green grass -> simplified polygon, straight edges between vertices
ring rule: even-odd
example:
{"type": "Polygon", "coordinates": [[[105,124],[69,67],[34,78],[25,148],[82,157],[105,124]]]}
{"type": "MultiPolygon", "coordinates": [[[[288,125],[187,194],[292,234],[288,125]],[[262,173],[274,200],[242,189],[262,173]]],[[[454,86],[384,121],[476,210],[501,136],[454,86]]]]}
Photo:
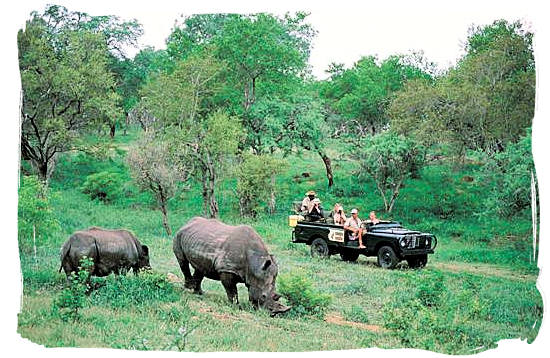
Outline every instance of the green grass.
{"type": "MultiPolygon", "coordinates": [[[[230,223],[248,223],[256,229],[278,261],[281,276],[304,272],[316,291],[331,296],[325,317],[288,315],[272,318],[263,310],[255,311],[249,303],[246,288],[239,284],[240,308],[230,305],[220,282],[204,279],[204,295],[198,296],[184,290],[181,283],[167,284],[160,278],[171,272],[182,277],[171,247],[172,238],[163,233],[161,214],[149,194],[139,192],[132,182],[124,160],[125,149],[137,138],[138,130],[134,129],[125,137],[117,133],[110,158],[103,160],[75,153],[63,155],[51,184],[53,209],[62,231],[38,241],[36,258],[32,252],[20,252],[24,287],[18,330],[22,336],[47,347],[103,347],[148,350],[177,350],[182,327],[190,328],[185,349],[191,351],[300,351],[350,349],[368,347],[393,348],[412,347],[454,354],[468,354],[491,348],[499,339],[522,338],[530,342],[536,337],[542,317],[542,299],[536,287],[538,269],[531,257],[530,219],[526,214],[512,226],[506,219],[482,217],[480,200],[486,190],[477,183],[463,180],[475,171],[474,165],[455,172],[445,163],[427,166],[418,178],[406,182],[392,215],[387,215],[372,183],[358,181],[352,164],[332,152],[336,181],[334,189],[328,190],[321,158],[308,154],[288,157],[285,173],[277,178],[277,210],[273,216],[262,213],[256,221],[239,219],[234,177],[230,175],[217,184],[221,220],[230,223]],[[326,208],[338,201],[348,210],[358,206],[363,217],[369,210],[378,210],[380,216],[401,221],[404,225],[437,234],[439,246],[424,270],[410,270],[404,262],[391,272],[377,267],[374,258],[360,257],[356,263],[346,263],[335,257],[324,260],[310,258],[308,246],[291,243],[287,217],[292,201],[299,199],[310,189],[317,190],[326,208]],[[68,325],[54,315],[52,305],[66,283],[64,274],[59,272],[59,248],[72,232],[90,226],[130,229],[150,248],[154,278],[143,276],[99,279],[99,288],[87,297],[81,320],[68,325]],[[80,189],[87,176],[100,171],[117,172],[124,178],[124,195],[109,204],[93,201],[80,189]],[[415,317],[409,321],[395,320],[399,315],[415,317]],[[371,329],[351,324],[371,325],[371,329]]],[[[192,217],[201,213],[202,203],[198,186],[193,184],[189,191],[181,192],[169,202],[169,222],[174,232],[192,217]]]]}

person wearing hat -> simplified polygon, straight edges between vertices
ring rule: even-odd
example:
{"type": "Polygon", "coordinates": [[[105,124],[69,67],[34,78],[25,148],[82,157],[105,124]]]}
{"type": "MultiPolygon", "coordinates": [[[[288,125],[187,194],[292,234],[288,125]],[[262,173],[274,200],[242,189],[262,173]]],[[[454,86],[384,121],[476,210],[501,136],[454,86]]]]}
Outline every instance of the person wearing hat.
{"type": "Polygon", "coordinates": [[[340,225],[344,225],[347,220],[346,216],[345,216],[343,208],[341,204],[337,203],[336,203],[333,210],[332,215],[332,219],[333,217],[334,224],[340,225]]]}
{"type": "Polygon", "coordinates": [[[362,221],[358,217],[358,210],[355,208],[351,210],[351,217],[347,219],[344,225],[344,230],[350,231],[350,240],[354,240],[358,238],[359,242],[359,249],[363,249],[367,247],[362,244],[362,231],[363,233],[362,225],[362,221]]]}
{"type": "Polygon", "coordinates": [[[323,214],[321,206],[320,207],[321,201],[317,198],[312,199],[312,204],[306,215],[310,221],[317,221],[323,218],[323,214]]]}
{"type": "Polygon", "coordinates": [[[305,194],[306,196],[303,200],[300,209],[301,212],[305,214],[309,213],[313,205],[313,201],[315,198],[316,194],[312,189],[305,194]]]}

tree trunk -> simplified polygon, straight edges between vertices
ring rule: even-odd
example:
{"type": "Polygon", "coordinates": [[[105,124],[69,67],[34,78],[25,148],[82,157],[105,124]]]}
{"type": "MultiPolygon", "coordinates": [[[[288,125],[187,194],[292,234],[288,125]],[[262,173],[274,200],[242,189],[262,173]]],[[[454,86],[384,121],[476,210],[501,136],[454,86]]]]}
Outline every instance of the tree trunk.
{"type": "Polygon", "coordinates": [[[203,170],[201,183],[202,185],[202,189],[203,209],[203,215],[206,219],[208,216],[208,205],[209,201],[208,190],[207,178],[205,170],[203,170]]]}
{"type": "Polygon", "coordinates": [[[172,232],[170,227],[168,223],[167,212],[166,206],[167,198],[164,191],[162,186],[159,184],[157,184],[157,187],[159,195],[159,202],[161,211],[163,215],[163,225],[168,236],[172,236],[172,232]]]}
{"type": "Polygon", "coordinates": [[[126,112],[125,115],[125,124],[123,132],[123,136],[126,136],[130,121],[130,117],[129,112],[126,112]]]}
{"type": "Polygon", "coordinates": [[[161,211],[163,215],[163,226],[168,236],[172,236],[172,232],[168,222],[167,212],[166,205],[165,203],[161,203],[161,211]]]}
{"type": "Polygon", "coordinates": [[[328,181],[328,186],[330,189],[333,185],[333,173],[330,158],[321,150],[319,150],[318,153],[321,157],[325,165],[326,170],[326,174],[328,181]]]}
{"type": "Polygon", "coordinates": [[[110,133],[109,134],[111,139],[113,139],[115,137],[116,127],[116,123],[114,123],[109,125],[110,129],[110,133]]]}
{"type": "Polygon", "coordinates": [[[208,185],[209,183],[208,191],[210,211],[210,217],[213,218],[217,218],[219,213],[219,209],[218,204],[215,197],[215,170],[213,164],[209,159],[208,166],[208,170],[209,176],[208,185]]]}
{"type": "Polygon", "coordinates": [[[273,215],[275,212],[275,206],[276,202],[275,195],[275,177],[274,173],[271,177],[270,198],[268,205],[268,208],[269,214],[273,215]]]}

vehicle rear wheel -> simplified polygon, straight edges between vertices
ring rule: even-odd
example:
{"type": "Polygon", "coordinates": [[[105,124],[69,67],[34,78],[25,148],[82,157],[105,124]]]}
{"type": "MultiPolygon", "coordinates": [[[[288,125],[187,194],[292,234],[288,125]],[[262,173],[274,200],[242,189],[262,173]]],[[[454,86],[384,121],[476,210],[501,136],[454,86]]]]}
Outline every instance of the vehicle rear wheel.
{"type": "Polygon", "coordinates": [[[326,241],[320,238],[316,238],[311,244],[311,257],[327,258],[329,255],[329,249],[327,244],[326,241]]]}
{"type": "Polygon", "coordinates": [[[422,254],[424,255],[418,255],[407,259],[408,264],[410,268],[422,268],[426,266],[427,262],[427,254],[422,254]]]}
{"type": "Polygon", "coordinates": [[[340,256],[343,261],[355,262],[358,258],[359,257],[359,253],[358,250],[344,250],[340,252],[340,256]]]}
{"type": "Polygon", "coordinates": [[[378,261],[377,261],[379,266],[386,269],[394,269],[399,261],[393,249],[389,246],[382,246],[378,251],[377,258],[378,256],[378,261]]]}

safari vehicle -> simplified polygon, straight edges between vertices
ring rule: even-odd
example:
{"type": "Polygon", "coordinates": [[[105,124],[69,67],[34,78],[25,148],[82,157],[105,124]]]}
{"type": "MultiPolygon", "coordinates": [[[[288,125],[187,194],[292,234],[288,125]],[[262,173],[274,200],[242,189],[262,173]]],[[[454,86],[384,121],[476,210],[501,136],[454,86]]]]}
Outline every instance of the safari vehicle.
{"type": "Polygon", "coordinates": [[[361,254],[367,256],[376,256],[378,265],[387,269],[393,269],[400,261],[406,260],[410,268],[420,268],[426,266],[428,259],[428,254],[433,254],[438,241],[434,235],[406,229],[399,222],[391,221],[382,221],[374,225],[368,220],[363,222],[363,232],[362,241],[366,248],[359,249],[358,240],[350,240],[349,232],[344,230],[343,226],[331,223],[329,218],[325,218],[320,221],[311,222],[305,220],[301,215],[290,215],[288,224],[293,227],[292,236],[292,243],[304,243],[311,246],[311,255],[315,257],[328,257],[333,254],[340,254],[343,261],[356,261],[361,254]]]}

